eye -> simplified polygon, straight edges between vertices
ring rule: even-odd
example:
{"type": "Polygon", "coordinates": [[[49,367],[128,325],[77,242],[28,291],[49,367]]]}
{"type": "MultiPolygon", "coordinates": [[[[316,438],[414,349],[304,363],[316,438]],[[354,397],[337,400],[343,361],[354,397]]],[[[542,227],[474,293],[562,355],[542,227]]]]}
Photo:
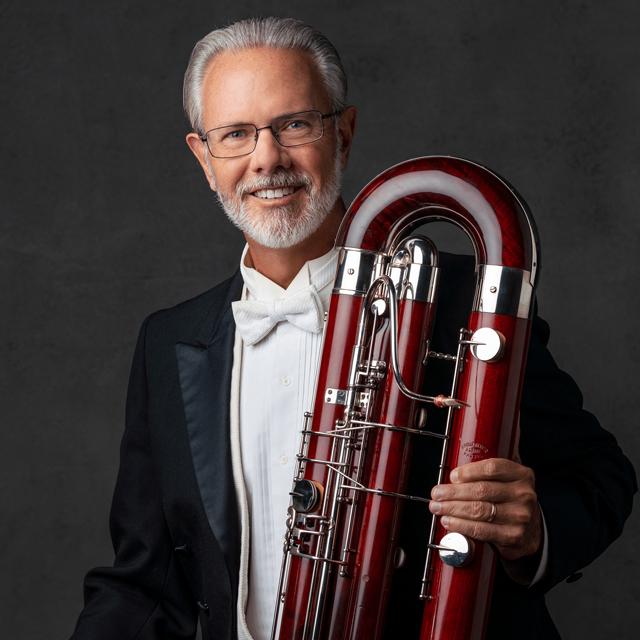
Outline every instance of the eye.
{"type": "Polygon", "coordinates": [[[222,139],[225,140],[236,141],[245,138],[247,135],[247,129],[236,129],[227,132],[222,139]]]}
{"type": "Polygon", "coordinates": [[[234,149],[246,144],[255,136],[255,129],[250,125],[237,124],[213,130],[211,137],[208,139],[215,144],[220,144],[234,149]]]}
{"type": "Polygon", "coordinates": [[[288,120],[282,126],[281,130],[298,131],[304,130],[310,128],[310,124],[309,121],[301,118],[296,119],[288,120]]]}

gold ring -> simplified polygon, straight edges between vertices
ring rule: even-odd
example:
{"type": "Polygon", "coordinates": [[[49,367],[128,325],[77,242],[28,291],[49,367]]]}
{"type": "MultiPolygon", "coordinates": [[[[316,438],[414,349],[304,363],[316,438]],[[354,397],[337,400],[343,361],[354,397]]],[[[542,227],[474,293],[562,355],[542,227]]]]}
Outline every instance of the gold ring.
{"type": "Polygon", "coordinates": [[[490,503],[491,505],[491,512],[487,520],[487,522],[491,523],[495,519],[497,511],[496,505],[494,503],[490,503]]]}

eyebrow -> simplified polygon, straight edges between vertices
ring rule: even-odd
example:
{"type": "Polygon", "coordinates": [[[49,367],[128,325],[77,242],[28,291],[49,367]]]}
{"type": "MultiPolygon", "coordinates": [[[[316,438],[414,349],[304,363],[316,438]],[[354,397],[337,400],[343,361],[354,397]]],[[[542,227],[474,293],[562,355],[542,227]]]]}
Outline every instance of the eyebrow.
{"type": "MultiPolygon", "coordinates": [[[[302,109],[294,111],[290,111],[277,115],[272,118],[270,122],[288,116],[304,113],[311,111],[316,111],[321,112],[318,108],[309,107],[311,108],[302,109]]],[[[246,125],[250,125],[257,126],[255,123],[247,121],[237,121],[235,122],[231,122],[227,124],[223,124],[207,129],[207,131],[212,131],[210,130],[226,127],[230,127],[246,125]]]]}

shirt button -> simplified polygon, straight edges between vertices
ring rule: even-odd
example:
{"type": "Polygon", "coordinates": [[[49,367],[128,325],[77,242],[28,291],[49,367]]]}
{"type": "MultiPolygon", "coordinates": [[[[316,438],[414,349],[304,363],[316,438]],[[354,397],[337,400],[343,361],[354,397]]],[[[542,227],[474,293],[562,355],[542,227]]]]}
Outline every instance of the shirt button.
{"type": "Polygon", "coordinates": [[[291,378],[288,376],[284,376],[281,380],[282,384],[285,386],[289,386],[291,383],[291,378]]]}
{"type": "Polygon", "coordinates": [[[285,455],[281,455],[279,459],[280,464],[282,465],[286,465],[288,461],[288,457],[285,455]]]}

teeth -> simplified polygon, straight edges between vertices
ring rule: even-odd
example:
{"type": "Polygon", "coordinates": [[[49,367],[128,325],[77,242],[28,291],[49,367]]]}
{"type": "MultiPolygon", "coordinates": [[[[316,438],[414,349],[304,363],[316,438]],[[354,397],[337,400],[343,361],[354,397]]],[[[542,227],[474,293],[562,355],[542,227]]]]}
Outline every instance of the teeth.
{"type": "Polygon", "coordinates": [[[266,199],[280,198],[291,194],[295,191],[295,187],[283,187],[285,188],[268,189],[264,189],[253,192],[254,196],[266,199]]]}

